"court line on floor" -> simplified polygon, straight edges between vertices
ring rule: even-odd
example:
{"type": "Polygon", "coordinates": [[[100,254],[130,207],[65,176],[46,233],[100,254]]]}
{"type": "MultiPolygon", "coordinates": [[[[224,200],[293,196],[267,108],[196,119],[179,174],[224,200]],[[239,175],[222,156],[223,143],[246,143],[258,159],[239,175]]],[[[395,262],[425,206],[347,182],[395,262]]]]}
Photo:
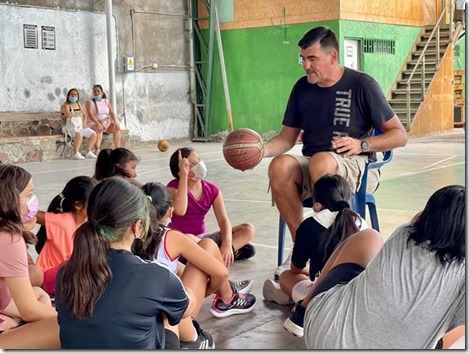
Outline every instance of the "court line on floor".
{"type": "Polygon", "coordinates": [[[446,161],[454,158],[458,156],[457,155],[453,155],[449,157],[439,161],[431,164],[423,168],[424,170],[434,166],[442,163],[446,161]]]}

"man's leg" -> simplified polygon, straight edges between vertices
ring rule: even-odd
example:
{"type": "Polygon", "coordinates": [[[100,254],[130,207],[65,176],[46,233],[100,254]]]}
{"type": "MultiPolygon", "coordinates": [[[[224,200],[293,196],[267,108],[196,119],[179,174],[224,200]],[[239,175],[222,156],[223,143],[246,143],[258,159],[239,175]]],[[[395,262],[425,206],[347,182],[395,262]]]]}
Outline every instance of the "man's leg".
{"type": "Polygon", "coordinates": [[[309,165],[309,172],[311,184],[311,188],[313,191],[313,186],[316,181],[321,177],[326,174],[339,174],[339,169],[337,161],[329,152],[319,152],[310,158],[309,165]]]}
{"type": "Polygon", "coordinates": [[[303,218],[301,194],[301,188],[303,177],[299,162],[293,157],[289,155],[282,155],[274,158],[270,164],[268,172],[273,199],[281,215],[285,221],[288,227],[293,240],[295,239],[295,233],[303,218]]]}

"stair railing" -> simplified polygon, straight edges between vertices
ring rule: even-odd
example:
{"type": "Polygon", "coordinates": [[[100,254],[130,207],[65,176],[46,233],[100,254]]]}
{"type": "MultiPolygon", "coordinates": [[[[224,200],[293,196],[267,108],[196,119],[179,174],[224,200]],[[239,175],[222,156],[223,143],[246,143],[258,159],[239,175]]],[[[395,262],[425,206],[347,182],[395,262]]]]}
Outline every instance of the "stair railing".
{"type": "Polygon", "coordinates": [[[410,127],[411,119],[411,101],[410,97],[411,89],[411,81],[419,66],[422,62],[421,71],[421,82],[422,80],[421,89],[421,94],[423,100],[426,92],[425,79],[425,55],[429,45],[436,31],[436,60],[437,58],[436,66],[437,70],[440,64],[440,26],[443,18],[446,13],[446,9],[449,1],[450,7],[450,41],[452,41],[453,21],[453,4],[454,0],[446,0],[441,13],[437,22],[429,37],[423,50],[418,59],[416,64],[409,77],[406,83],[406,107],[407,129],[411,128],[410,127]]]}

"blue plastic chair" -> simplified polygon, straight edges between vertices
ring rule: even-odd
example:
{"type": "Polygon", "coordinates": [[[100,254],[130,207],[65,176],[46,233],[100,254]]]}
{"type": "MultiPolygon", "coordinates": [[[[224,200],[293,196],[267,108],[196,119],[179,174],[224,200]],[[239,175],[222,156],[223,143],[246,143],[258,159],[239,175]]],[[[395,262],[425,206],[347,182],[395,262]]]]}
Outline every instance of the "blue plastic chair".
{"type": "MultiPolygon", "coordinates": [[[[380,169],[385,164],[389,163],[392,159],[393,155],[393,150],[383,152],[383,159],[375,162],[370,162],[366,164],[365,171],[362,178],[359,190],[352,196],[351,203],[351,208],[356,212],[364,219],[366,219],[366,206],[368,206],[372,228],[379,231],[379,223],[375,199],[373,195],[366,193],[366,188],[368,176],[368,170],[373,169],[380,169]]],[[[280,214],[279,221],[278,252],[278,265],[281,265],[283,261],[283,254],[286,232],[286,223],[280,214]]],[[[313,202],[312,198],[308,198],[303,201],[303,208],[312,208],[313,202]]]]}

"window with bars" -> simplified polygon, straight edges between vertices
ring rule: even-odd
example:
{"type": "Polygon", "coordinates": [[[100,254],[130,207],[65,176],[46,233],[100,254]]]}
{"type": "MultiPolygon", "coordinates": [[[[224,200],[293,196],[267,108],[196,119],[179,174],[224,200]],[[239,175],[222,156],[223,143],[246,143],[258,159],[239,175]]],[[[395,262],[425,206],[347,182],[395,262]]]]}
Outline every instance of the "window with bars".
{"type": "Polygon", "coordinates": [[[395,41],[393,40],[379,39],[365,39],[365,38],[361,41],[362,45],[362,51],[363,53],[386,54],[390,54],[394,55],[395,53],[395,41]]]}

